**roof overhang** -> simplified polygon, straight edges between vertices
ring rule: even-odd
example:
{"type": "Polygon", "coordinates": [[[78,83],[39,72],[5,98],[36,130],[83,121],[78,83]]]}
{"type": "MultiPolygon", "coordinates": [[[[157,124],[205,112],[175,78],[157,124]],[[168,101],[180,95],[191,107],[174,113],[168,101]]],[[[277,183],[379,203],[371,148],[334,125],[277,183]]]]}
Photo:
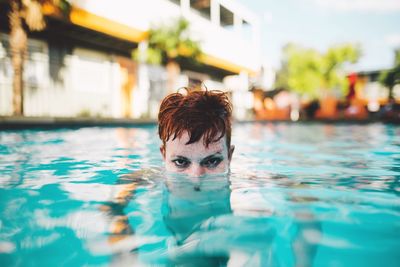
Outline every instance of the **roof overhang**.
{"type": "MultiPolygon", "coordinates": [[[[70,14],[70,20],[73,24],[109,35],[114,37],[136,43],[146,40],[148,32],[117,22],[107,18],[102,17],[79,8],[73,7],[70,14]]],[[[212,55],[203,54],[200,60],[201,63],[225,70],[230,72],[237,73],[244,71],[248,72],[250,74],[255,74],[257,71],[228,61],[212,55]]]]}
{"type": "Polygon", "coordinates": [[[117,22],[94,14],[82,9],[73,7],[71,11],[70,16],[70,20],[73,24],[93,30],[107,34],[114,37],[126,40],[137,43],[142,41],[147,38],[148,33],[134,28],[117,22]]]}

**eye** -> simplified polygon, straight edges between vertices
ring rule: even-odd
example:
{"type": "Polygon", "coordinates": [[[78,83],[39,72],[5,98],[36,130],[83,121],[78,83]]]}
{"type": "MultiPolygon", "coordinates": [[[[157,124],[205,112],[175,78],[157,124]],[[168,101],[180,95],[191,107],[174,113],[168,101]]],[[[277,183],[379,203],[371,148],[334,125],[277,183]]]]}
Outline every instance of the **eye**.
{"type": "Polygon", "coordinates": [[[172,161],[174,163],[176,167],[181,168],[185,168],[191,163],[187,160],[185,159],[176,159],[172,161]]]}
{"type": "Polygon", "coordinates": [[[205,162],[202,164],[208,168],[214,168],[218,166],[222,161],[222,158],[216,157],[212,158],[211,158],[205,161],[205,162]]]}

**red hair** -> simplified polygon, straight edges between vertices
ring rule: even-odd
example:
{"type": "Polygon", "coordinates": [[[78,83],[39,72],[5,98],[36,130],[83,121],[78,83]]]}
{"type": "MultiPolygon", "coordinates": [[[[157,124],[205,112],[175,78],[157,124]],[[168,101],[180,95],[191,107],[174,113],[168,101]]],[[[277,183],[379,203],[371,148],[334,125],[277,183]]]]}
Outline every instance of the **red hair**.
{"type": "Polygon", "coordinates": [[[204,136],[204,145],[207,147],[210,143],[218,141],[226,135],[226,143],[229,150],[231,138],[231,126],[232,106],[226,93],[214,90],[212,91],[190,90],[186,88],[187,94],[173,93],[165,97],[161,103],[158,118],[158,128],[159,136],[164,145],[168,140],[178,138],[186,131],[189,133],[189,140],[186,144],[196,143],[204,136]]]}

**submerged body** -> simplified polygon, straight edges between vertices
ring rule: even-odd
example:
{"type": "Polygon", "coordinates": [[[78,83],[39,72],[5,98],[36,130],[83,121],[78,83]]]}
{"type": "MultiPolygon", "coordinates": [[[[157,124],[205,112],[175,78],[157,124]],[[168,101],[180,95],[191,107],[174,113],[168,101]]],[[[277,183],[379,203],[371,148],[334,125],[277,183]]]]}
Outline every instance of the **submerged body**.
{"type": "MultiPolygon", "coordinates": [[[[297,255],[296,243],[304,248],[311,247],[306,241],[301,239],[301,233],[310,227],[290,219],[278,219],[274,217],[274,209],[280,209],[264,199],[263,209],[253,210],[239,207],[235,210],[232,206],[232,198],[249,201],[261,193],[259,191],[248,194],[244,192],[236,192],[233,196],[230,187],[229,175],[204,175],[201,185],[186,175],[176,175],[169,173],[146,173],[153,178],[161,174],[157,183],[153,184],[138,182],[130,200],[124,208],[124,213],[111,212],[115,218],[120,218],[129,214],[126,221],[127,225],[121,228],[133,227],[131,231],[114,233],[118,238],[114,246],[124,244],[131,247],[130,252],[114,257],[113,261],[116,266],[127,260],[127,254],[131,263],[138,266],[160,265],[168,266],[294,266],[295,262],[309,263],[315,254],[305,248],[302,255],[297,255]],[[143,214],[147,206],[152,208],[143,214]],[[140,240],[146,241],[140,245],[140,240]]],[[[314,222],[312,228],[318,230],[319,224],[314,222]]],[[[297,264],[297,266],[309,266],[306,264],[297,264]]],[[[275,197],[275,205],[279,203],[275,197]]]]}

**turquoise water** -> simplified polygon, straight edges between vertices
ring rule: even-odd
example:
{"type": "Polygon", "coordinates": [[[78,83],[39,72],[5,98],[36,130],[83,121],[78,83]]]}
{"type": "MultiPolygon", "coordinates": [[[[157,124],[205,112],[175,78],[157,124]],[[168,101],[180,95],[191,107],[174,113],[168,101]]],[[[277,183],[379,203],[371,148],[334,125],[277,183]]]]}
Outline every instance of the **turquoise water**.
{"type": "Polygon", "coordinates": [[[379,124],[357,125],[263,123],[249,123],[235,125],[232,142],[236,145],[230,175],[204,177],[198,186],[183,176],[174,176],[163,172],[155,126],[132,128],[92,128],[49,130],[0,131],[0,266],[239,266],[400,266],[400,126],[379,124]]]}

